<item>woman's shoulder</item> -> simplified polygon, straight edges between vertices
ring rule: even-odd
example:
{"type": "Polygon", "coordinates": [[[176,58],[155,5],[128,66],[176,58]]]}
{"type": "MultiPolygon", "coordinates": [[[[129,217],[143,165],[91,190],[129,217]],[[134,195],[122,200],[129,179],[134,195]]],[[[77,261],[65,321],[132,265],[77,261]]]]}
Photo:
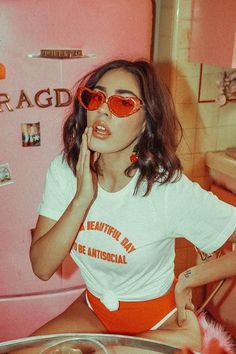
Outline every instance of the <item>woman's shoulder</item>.
{"type": "Polygon", "coordinates": [[[70,178],[74,178],[74,176],[73,172],[67,162],[66,158],[65,158],[63,153],[60,153],[53,157],[53,158],[50,163],[49,167],[48,172],[49,173],[53,175],[58,177],[60,176],[64,179],[65,177],[70,178]]]}
{"type": "Polygon", "coordinates": [[[56,155],[51,159],[50,166],[51,167],[55,169],[62,169],[66,170],[70,169],[70,168],[63,153],[60,153],[56,155]]]}
{"type": "Polygon", "coordinates": [[[155,188],[152,188],[153,192],[156,191],[166,191],[170,189],[173,190],[178,189],[183,187],[183,185],[190,186],[194,184],[185,174],[181,173],[177,174],[175,174],[170,180],[165,182],[159,181],[154,182],[153,187],[155,188]]]}

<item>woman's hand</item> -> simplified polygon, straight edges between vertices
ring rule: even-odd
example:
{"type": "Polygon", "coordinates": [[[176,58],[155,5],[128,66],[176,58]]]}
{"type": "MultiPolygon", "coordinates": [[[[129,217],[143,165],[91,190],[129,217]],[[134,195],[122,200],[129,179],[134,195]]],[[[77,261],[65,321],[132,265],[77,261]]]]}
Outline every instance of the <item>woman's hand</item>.
{"type": "Polygon", "coordinates": [[[81,201],[83,201],[89,205],[90,205],[92,201],[96,198],[97,188],[97,178],[96,174],[92,171],[90,165],[95,163],[99,156],[100,153],[94,152],[91,157],[91,152],[88,147],[91,140],[92,134],[92,127],[87,127],[82,135],[82,139],[79,157],[76,168],[77,184],[77,189],[75,197],[77,200],[77,198],[81,201]]]}
{"type": "Polygon", "coordinates": [[[175,290],[175,298],[177,310],[177,317],[178,325],[181,327],[186,319],[186,310],[189,310],[194,311],[194,306],[192,302],[192,288],[188,286],[188,278],[191,274],[191,269],[189,269],[179,275],[177,285],[176,283],[175,290]]]}

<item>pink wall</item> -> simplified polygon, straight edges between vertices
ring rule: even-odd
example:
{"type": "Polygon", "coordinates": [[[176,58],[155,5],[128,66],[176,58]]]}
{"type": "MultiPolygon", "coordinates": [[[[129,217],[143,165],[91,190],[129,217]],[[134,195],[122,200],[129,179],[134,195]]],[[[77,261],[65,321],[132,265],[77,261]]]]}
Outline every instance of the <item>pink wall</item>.
{"type": "Polygon", "coordinates": [[[0,235],[1,239],[0,258],[0,314],[5,323],[0,325],[0,341],[29,335],[33,330],[59,312],[73,300],[81,290],[69,292],[70,288],[83,287],[83,281],[68,258],[61,269],[47,282],[42,282],[33,275],[28,256],[31,236],[30,229],[34,227],[37,217],[36,209],[42,193],[46,170],[51,158],[61,150],[61,126],[68,109],[55,107],[55,94],[53,89],[64,87],[70,89],[82,75],[95,66],[113,58],[150,58],[150,53],[152,26],[152,1],[144,0],[95,0],[62,0],[56,1],[40,0],[1,0],[0,33],[0,60],[6,67],[6,79],[0,81],[0,93],[7,93],[11,99],[9,103],[13,110],[9,112],[5,105],[1,105],[4,112],[0,112],[0,164],[9,163],[14,183],[0,187],[0,235]],[[26,56],[30,53],[39,53],[40,49],[49,47],[73,47],[82,48],[85,53],[94,53],[96,58],[63,60],[39,59],[31,59],[26,56]],[[21,123],[31,123],[40,121],[41,131],[41,146],[22,147],[21,136],[21,123]],[[53,106],[48,108],[38,108],[34,102],[34,96],[37,91],[49,88],[53,98],[53,106]],[[21,109],[16,109],[20,92],[23,88],[34,106],[28,109],[26,101],[21,109]],[[61,289],[65,289],[65,296],[61,293],[61,289]],[[14,329],[11,325],[14,320],[14,329]],[[42,311],[32,309],[41,309],[42,304],[42,311]],[[52,299],[54,305],[52,310],[52,299]]]}

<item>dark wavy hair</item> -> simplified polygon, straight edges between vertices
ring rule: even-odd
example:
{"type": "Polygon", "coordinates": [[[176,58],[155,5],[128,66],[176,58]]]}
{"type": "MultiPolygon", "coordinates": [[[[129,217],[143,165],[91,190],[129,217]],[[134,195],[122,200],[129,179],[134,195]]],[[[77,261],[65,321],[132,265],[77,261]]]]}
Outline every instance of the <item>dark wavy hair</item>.
{"type": "MultiPolygon", "coordinates": [[[[138,157],[138,161],[131,164],[124,172],[129,177],[132,170],[138,168],[140,172],[134,192],[136,194],[143,180],[147,182],[147,188],[144,196],[148,195],[155,181],[162,184],[170,182],[174,182],[181,176],[182,170],[181,163],[176,153],[178,145],[182,136],[182,129],[180,124],[176,115],[174,104],[170,93],[163,81],[157,75],[153,65],[145,61],[114,60],[103,65],[95,69],[83,77],[78,83],[77,87],[81,86],[85,86],[92,89],[107,71],[118,69],[122,69],[134,75],[140,87],[142,97],[145,107],[145,113],[146,127],[141,135],[137,144],[138,157]]],[[[87,115],[86,111],[80,104],[75,94],[73,111],[64,123],[63,134],[63,138],[64,144],[63,155],[71,169],[75,173],[81,145],[82,135],[87,125],[87,115]]],[[[95,173],[101,173],[98,160],[94,166],[95,173]]]]}

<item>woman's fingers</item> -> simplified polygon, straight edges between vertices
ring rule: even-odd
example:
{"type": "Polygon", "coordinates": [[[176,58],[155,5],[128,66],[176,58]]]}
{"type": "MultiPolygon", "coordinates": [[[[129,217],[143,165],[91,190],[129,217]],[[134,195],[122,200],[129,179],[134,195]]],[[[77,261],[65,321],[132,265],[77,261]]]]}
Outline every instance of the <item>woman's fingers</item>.
{"type": "Polygon", "coordinates": [[[95,167],[94,166],[95,162],[97,161],[100,155],[101,154],[97,152],[93,152],[91,155],[91,162],[90,160],[91,166],[95,167]]]}
{"type": "Polygon", "coordinates": [[[76,197],[78,197],[85,201],[90,203],[94,199],[97,189],[97,185],[95,175],[91,169],[92,158],[94,154],[89,150],[89,144],[91,140],[92,134],[92,128],[87,127],[84,132],[82,136],[79,156],[78,161],[76,166],[77,182],[77,186],[76,197]]]}
{"type": "Polygon", "coordinates": [[[92,137],[92,133],[93,129],[92,127],[87,127],[87,143],[89,147],[89,145],[92,137]]]}
{"type": "Polygon", "coordinates": [[[181,301],[181,304],[177,304],[177,317],[178,325],[181,327],[187,318],[186,314],[186,310],[189,310],[194,311],[194,306],[191,301],[192,300],[188,299],[184,302],[183,300],[183,304],[181,301]]]}
{"type": "Polygon", "coordinates": [[[76,168],[77,174],[81,176],[85,174],[83,173],[89,172],[90,174],[90,168],[91,164],[93,166],[96,161],[99,157],[100,153],[95,152],[91,153],[89,149],[89,145],[92,137],[92,131],[93,131],[92,127],[86,127],[86,128],[82,136],[82,139],[81,144],[79,157],[76,168]]]}
{"type": "Polygon", "coordinates": [[[88,148],[85,155],[84,164],[84,171],[88,172],[89,170],[90,172],[90,151],[88,148]]]}
{"type": "Polygon", "coordinates": [[[180,295],[182,294],[176,294],[175,292],[175,298],[177,310],[177,321],[179,326],[181,327],[186,319],[186,315],[185,308],[186,302],[183,300],[185,300],[183,296],[180,295]]]}
{"type": "Polygon", "coordinates": [[[178,325],[181,327],[186,319],[187,317],[186,310],[189,310],[194,311],[194,306],[192,303],[192,290],[189,288],[181,289],[181,286],[177,286],[180,285],[177,283],[175,290],[175,298],[177,310],[177,317],[178,325]]]}
{"type": "MultiPolygon", "coordinates": [[[[95,161],[96,162],[100,155],[101,154],[95,151],[91,154],[91,158],[90,162],[91,166],[94,166],[95,161]]],[[[88,148],[89,148],[92,137],[93,128],[92,127],[88,127],[87,134],[87,140],[88,148]]]]}
{"type": "Polygon", "coordinates": [[[195,311],[195,307],[194,304],[193,304],[191,299],[190,298],[186,304],[186,308],[192,311],[195,311]]]}
{"type": "Polygon", "coordinates": [[[184,307],[180,307],[182,308],[178,308],[177,311],[177,317],[178,325],[181,327],[186,320],[186,312],[184,307]]]}
{"type": "Polygon", "coordinates": [[[83,170],[84,160],[86,155],[87,147],[87,134],[88,128],[86,128],[82,136],[82,139],[80,149],[79,157],[76,168],[77,172],[77,173],[79,172],[81,176],[83,172],[83,170]]]}

